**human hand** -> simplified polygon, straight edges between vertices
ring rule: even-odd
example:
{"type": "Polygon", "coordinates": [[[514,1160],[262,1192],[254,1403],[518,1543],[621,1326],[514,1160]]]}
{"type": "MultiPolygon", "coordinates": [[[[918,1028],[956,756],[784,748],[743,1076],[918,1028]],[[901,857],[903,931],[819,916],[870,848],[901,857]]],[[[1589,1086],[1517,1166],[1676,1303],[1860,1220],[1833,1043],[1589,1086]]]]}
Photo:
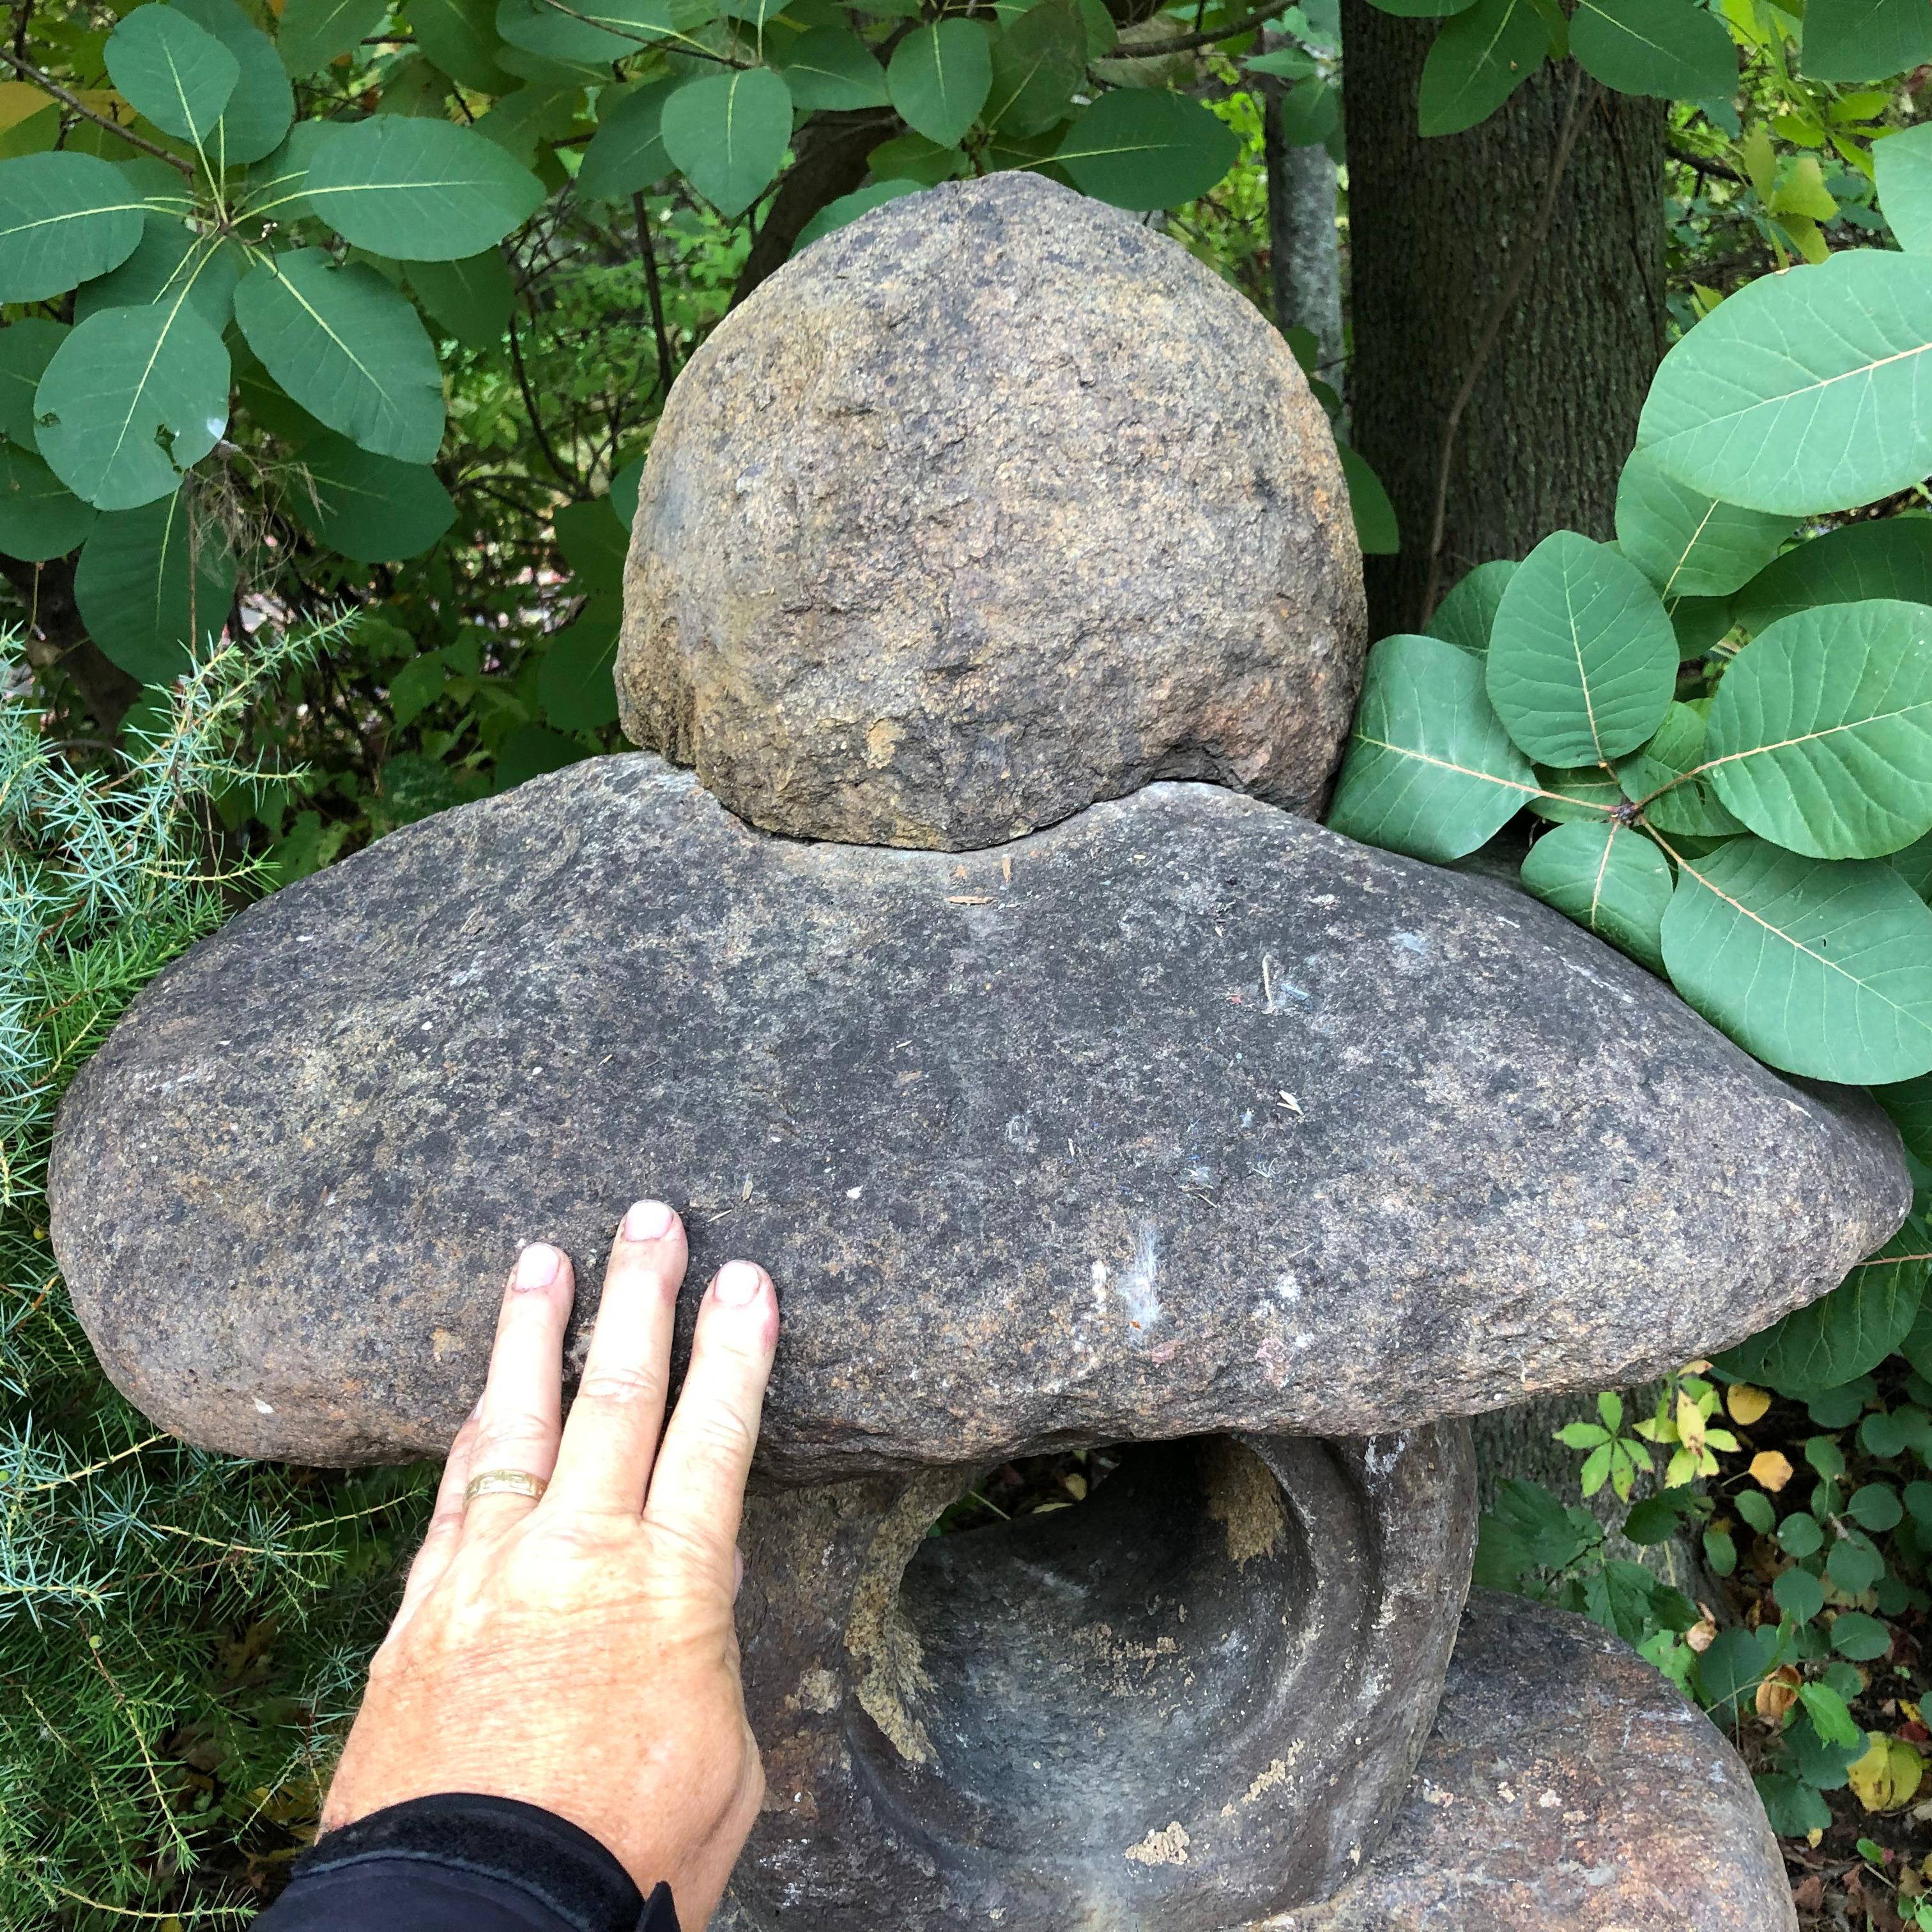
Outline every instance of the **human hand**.
{"type": "Polygon", "coordinates": [[[482,1401],[454,1442],[433,1516],[324,1805],[325,1832],[413,1797],[458,1791],[524,1800],[568,1819],[608,1846],[646,1894],[668,1880],[686,1924],[700,1928],[714,1909],[763,1798],[763,1768],[743,1709],[734,1616],[740,1514],[779,1324],[775,1288],[764,1270],[741,1261],[722,1268],[701,1304],[688,1371],[661,1446],[675,1304],[688,1260],[685,1230],[670,1208],[646,1201],[632,1208],[615,1241],[580,1384],[566,1426],[560,1424],[562,1346],[574,1289],[569,1259],[544,1244],[524,1248],[505,1296],[482,1401]],[[517,1471],[550,1484],[538,1500],[512,1492],[464,1496],[474,1477],[517,1471]]]}

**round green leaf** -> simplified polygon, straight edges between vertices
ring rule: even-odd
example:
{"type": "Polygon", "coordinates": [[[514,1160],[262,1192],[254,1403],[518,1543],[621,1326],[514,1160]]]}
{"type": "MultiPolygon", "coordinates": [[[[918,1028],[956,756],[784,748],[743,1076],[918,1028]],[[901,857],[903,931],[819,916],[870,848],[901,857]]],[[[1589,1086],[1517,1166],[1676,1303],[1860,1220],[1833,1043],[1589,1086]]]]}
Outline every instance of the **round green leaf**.
{"type": "Polygon", "coordinates": [[[284,67],[291,76],[300,78],[315,74],[340,56],[350,53],[381,26],[389,13],[389,0],[287,0],[280,18],[276,44],[284,67]]]}
{"type": "Polygon", "coordinates": [[[81,552],[74,582],[76,606],[92,639],[116,664],[144,683],[166,682],[188,667],[190,647],[219,635],[227,622],[236,578],[235,566],[215,526],[193,514],[183,494],[132,511],[100,517],[81,552]]]}
{"type": "Polygon", "coordinates": [[[1640,424],[1639,442],[1666,471],[1690,486],[1725,502],[1794,517],[1864,504],[1922,480],[1932,468],[1932,413],[1921,405],[1922,358],[1932,352],[1932,261],[1876,250],[1841,250],[1824,262],[1762,278],[1728,298],[1673,346],[1653,380],[1640,424]]]}
{"type": "Polygon", "coordinates": [[[171,5],[146,4],[125,14],[106,42],[103,56],[109,73],[122,96],[163,131],[181,140],[198,142],[212,130],[235,91],[242,71],[237,58],[220,40],[171,5]]]}
{"type": "Polygon", "coordinates": [[[1892,1647],[1892,1634],[1885,1624],[1864,1612],[1850,1610],[1840,1612],[1833,1622],[1831,1634],[1834,1648],[1840,1654],[1855,1661],[1871,1661],[1887,1655],[1892,1647]]]}
{"type": "Polygon", "coordinates": [[[1580,0],[1570,23],[1570,51],[1584,69],[1606,86],[1623,93],[1688,100],[1728,100],[1739,85],[1736,49],[1721,18],[1688,0],[1580,0]]]}
{"type": "Polygon", "coordinates": [[[454,504],[433,470],[369,453],[339,436],[326,435],[306,446],[301,454],[300,472],[290,490],[294,513],[326,545],[352,559],[368,562],[412,558],[428,549],[448,530],[455,517],[454,504]]]}
{"type": "Polygon", "coordinates": [[[1088,55],[1088,34],[1079,8],[1074,0],[1039,0],[1007,23],[992,44],[992,82],[982,112],[986,124],[1017,137],[1045,134],[1066,116],[1072,96],[1084,80],[1088,55]]]}
{"type": "Polygon", "coordinates": [[[1419,131],[1426,137],[1460,132],[1485,120],[1543,64],[1549,51],[1548,34],[1531,0],[1476,0],[1476,4],[1455,14],[1439,30],[1425,62],[1418,92],[1419,131]]]}
{"type": "Polygon", "coordinates": [[[34,397],[47,364],[70,331],[68,325],[38,317],[26,317],[0,328],[0,434],[24,449],[33,450],[37,445],[34,397]]]}
{"type": "Polygon", "coordinates": [[[502,339],[514,303],[514,288],[508,264],[500,250],[493,248],[465,260],[453,262],[416,262],[410,264],[406,278],[422,308],[458,340],[474,349],[487,350],[496,346],[502,339]]]}
{"type": "Polygon", "coordinates": [[[1796,1512],[1785,1518],[1778,1527],[1778,1538],[1783,1549],[1793,1558],[1802,1559],[1815,1553],[1822,1545],[1822,1533],[1816,1520],[1806,1512],[1796,1512]]]}
{"type": "Polygon", "coordinates": [[[1082,192],[1122,208],[1143,211],[1172,207],[1205,194],[1220,182],[1238,158],[1240,142],[1234,132],[1199,102],[1164,88],[1122,88],[1104,94],[1078,117],[1053,157],[1082,192]]]}
{"type": "Polygon", "coordinates": [[[65,555],[86,539],[96,518],[96,511],[70,493],[37,458],[10,442],[0,445],[0,552],[26,561],[39,562],[65,555]]]}
{"type": "Polygon", "coordinates": [[[236,59],[241,76],[226,110],[203,142],[208,155],[218,167],[256,161],[272,152],[288,134],[293,116],[293,94],[288,76],[274,44],[232,0],[169,0],[171,6],[220,41],[236,59]]]}
{"type": "Polygon", "coordinates": [[[687,39],[718,12],[710,0],[500,0],[496,14],[496,28],[505,41],[554,62],[590,69],[622,59],[662,39],[687,39]]]}
{"type": "MultiPolygon", "coordinates": [[[[847,28],[823,26],[809,29],[784,52],[779,62],[794,107],[801,111],[860,110],[887,105],[889,101],[884,70],[868,46],[847,28]]],[[[1041,4],[1052,6],[1054,0],[1041,0],[1041,4]]]]}
{"type": "Polygon", "coordinates": [[[1679,482],[1664,470],[1648,452],[1640,449],[1627,461],[1619,479],[1615,512],[1618,548],[1648,577],[1664,599],[1726,596],[1752,580],[1771,561],[1792,532],[1792,519],[1720,502],[1679,482]]]}
{"type": "Polygon", "coordinates": [[[1571,769],[1538,766],[1534,772],[1542,792],[1528,802],[1530,812],[1550,823],[1592,822],[1599,824],[1626,802],[1613,775],[1600,766],[1571,769]]]}
{"type": "Polygon", "coordinates": [[[1846,525],[1800,543],[1767,565],[1732,600],[1732,615],[1744,629],[1755,634],[1781,618],[1813,607],[1886,598],[1932,606],[1932,516],[1904,515],[1846,525]]]}
{"type": "Polygon", "coordinates": [[[1823,1607],[1822,1588],[1818,1579],[1804,1569],[1794,1568],[1781,1573],[1773,1584],[1773,1594],[1781,1610],[1796,1622],[1802,1624],[1816,1616],[1823,1607]]]}
{"type": "Polygon", "coordinates": [[[1801,64],[1806,75],[1814,80],[1840,82],[1888,80],[1932,61],[1932,14],[1921,0],[1810,0],[1804,13],[1801,64]]]}
{"type": "Polygon", "coordinates": [[[1655,592],[1634,566],[1612,550],[1567,530],[1547,537],[1516,570],[1499,602],[1486,658],[1486,686],[1490,699],[1516,744],[1538,761],[1569,766],[1603,764],[1636,749],[1655,733],[1671,703],[1679,659],[1676,635],[1655,592]]]}
{"type": "Polygon", "coordinates": [[[1894,1122],[1909,1153],[1923,1165],[1932,1168],[1932,1077],[1874,1088],[1872,1095],[1894,1122]]]}
{"type": "Polygon", "coordinates": [[[422,52],[437,69],[471,91],[490,95],[500,93],[511,85],[511,76],[496,63],[495,56],[505,45],[496,26],[496,0],[409,0],[408,16],[422,52]]]}
{"type": "Polygon", "coordinates": [[[374,270],[358,263],[338,268],[322,250],[304,250],[262,262],[242,278],[234,296],[236,319],[249,345],[286,394],[320,421],[368,451],[406,463],[428,464],[440,446],[445,418],[440,371],[428,335],[410,304],[374,270]]]}
{"type": "Polygon", "coordinates": [[[1426,625],[1428,634],[1441,638],[1479,657],[1486,654],[1496,614],[1503,594],[1519,566],[1512,560],[1497,560],[1477,566],[1458,581],[1437,607],[1426,625]]]}
{"type": "Polygon", "coordinates": [[[302,195],[311,212],[352,243],[388,258],[409,260],[459,260],[493,247],[526,220],[544,198],[542,183],[498,145],[472,130],[441,120],[382,115],[334,130],[311,153],[302,195]]]}
{"type": "Polygon", "coordinates": [[[1900,247],[1919,255],[1932,252],[1932,123],[1922,123],[1916,126],[1898,130],[1871,143],[1879,203],[1900,247]]]}
{"type": "Polygon", "coordinates": [[[1894,1528],[1902,1519],[1903,1510],[1897,1490],[1888,1484],[1874,1483],[1861,1486],[1848,1499],[1847,1508],[1850,1513],[1866,1530],[1881,1533],[1894,1528]]]}
{"type": "Polygon", "coordinates": [[[1660,974],[1664,968],[1660,937],[1661,921],[1672,893],[1670,866],[1651,841],[1606,819],[1564,824],[1536,840],[1522,864],[1520,878],[1526,890],[1660,974]]]}
{"type": "Polygon", "coordinates": [[[924,183],[903,178],[894,178],[871,184],[826,205],[802,230],[791,252],[796,254],[825,235],[832,232],[878,206],[906,194],[923,191],[924,183]]]}
{"type": "Polygon", "coordinates": [[[1883,600],[1803,612],[1772,625],[1742,652],[1726,674],[1710,706],[1706,752],[1711,778],[1723,804],[1760,837],[1816,858],[1876,858],[1901,849],[1932,830],[1932,608],[1883,600]]]}
{"type": "Polygon", "coordinates": [[[728,219],[744,212],[776,176],[790,140],[792,100],[782,78],[769,69],[754,68],[687,80],[668,98],[662,108],[662,134],[667,152],[692,187],[728,219]]]}
{"type": "Polygon", "coordinates": [[[618,200],[651,188],[671,171],[672,164],[662,140],[662,119],[664,103],[682,82],[677,76],[649,84],[621,99],[606,112],[601,107],[598,130],[585,149],[576,181],[579,194],[596,200],[618,200]]]}
{"type": "Polygon", "coordinates": [[[116,267],[134,251],[142,238],[146,206],[119,170],[94,155],[65,151],[26,155],[0,163],[0,302],[23,302],[46,299],[116,267]]]}
{"type": "Polygon", "coordinates": [[[77,290],[74,305],[76,322],[104,310],[172,302],[183,290],[212,329],[222,333],[232,317],[232,294],[244,260],[237,245],[218,236],[201,236],[172,213],[150,213],[140,244],[121,266],[77,290]]]}
{"type": "Polygon", "coordinates": [[[104,511],[128,510],[173,495],[185,470],[212,449],[227,426],[230,364],[220,337],[182,290],[169,302],[102,311],[80,322],[58,348],[43,376],[36,397],[39,451],[51,468],[76,494],[104,511]]]}
{"type": "Polygon", "coordinates": [[[618,621],[614,608],[589,611],[574,623],[552,637],[545,647],[538,679],[537,698],[548,723],[561,731],[574,732],[601,728],[616,722],[618,707],[613,673],[618,641],[618,621]]]}
{"type": "Polygon", "coordinates": [[[1849,1084],[1904,1081],[1932,1069],[1932,910],[1882,861],[1828,862],[1798,856],[1745,836],[1699,859],[1680,853],[1679,878],[1663,923],[1663,949],[1670,978],[1688,1001],[1758,1058],[1786,1072],[1849,1084]]]}
{"type": "Polygon", "coordinates": [[[1538,790],[1529,763],[1510,741],[1484,692],[1481,663],[1450,644],[1426,636],[1399,634],[1377,643],[1368,656],[1364,690],[1328,820],[1330,827],[1352,838],[1444,864],[1474,850],[1492,837],[1538,790]]]}
{"type": "Polygon", "coordinates": [[[1624,796],[1642,808],[1646,824],[1662,833],[1696,838],[1726,838],[1744,829],[1716,800],[1708,776],[1703,772],[1706,726],[1703,712],[1691,704],[1673,702],[1656,735],[1635,754],[1616,761],[1616,777],[1624,796]]]}
{"type": "Polygon", "coordinates": [[[891,103],[909,127],[943,148],[955,146],[971,126],[988,98],[993,75],[988,34],[982,26],[967,20],[950,18],[916,29],[900,40],[892,56],[886,79],[891,103]]]}

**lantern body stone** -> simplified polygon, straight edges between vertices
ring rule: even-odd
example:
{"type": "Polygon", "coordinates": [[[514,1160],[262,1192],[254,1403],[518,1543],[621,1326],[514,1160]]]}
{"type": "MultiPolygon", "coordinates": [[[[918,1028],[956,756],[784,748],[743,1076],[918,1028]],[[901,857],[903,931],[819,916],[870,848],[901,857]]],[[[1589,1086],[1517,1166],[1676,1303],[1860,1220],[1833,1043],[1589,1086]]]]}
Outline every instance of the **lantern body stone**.
{"type": "Polygon", "coordinates": [[[916,847],[972,848],[1008,839],[1160,777],[1214,779],[1303,812],[1323,802],[1358,687],[1365,632],[1358,552],[1330,427],[1282,338],[1248,302],[1186,250],[1130,216],[1025,172],[1006,172],[905,198],[813,245],[722,322],[681,375],[655,435],[639,492],[616,680],[626,734],[686,765],[730,808],[759,826],[794,836],[916,847]]]}

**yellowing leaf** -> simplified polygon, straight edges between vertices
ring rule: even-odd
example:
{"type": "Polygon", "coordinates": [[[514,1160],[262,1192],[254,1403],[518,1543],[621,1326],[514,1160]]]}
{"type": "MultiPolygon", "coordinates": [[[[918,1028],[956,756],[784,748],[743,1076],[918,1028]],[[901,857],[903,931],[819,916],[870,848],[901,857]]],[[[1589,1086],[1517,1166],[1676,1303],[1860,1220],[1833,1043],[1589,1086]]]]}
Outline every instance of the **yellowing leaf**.
{"type": "Polygon", "coordinates": [[[1769,135],[1762,125],[1754,125],[1739,142],[1738,152],[1752,185],[1761,197],[1768,202],[1775,187],[1775,160],[1769,135]]]}
{"type": "Polygon", "coordinates": [[[53,104],[52,98],[38,88],[21,81],[0,83],[0,133],[11,128],[34,114],[53,104]]]}
{"type": "Polygon", "coordinates": [[[1868,1732],[1870,1748],[1865,1755],[1846,1768],[1847,1781],[1866,1812],[1889,1812],[1903,1808],[1916,1792],[1924,1774],[1924,1760],[1916,1747],[1904,1739],[1888,1737],[1880,1732],[1868,1732]]]}
{"type": "Polygon", "coordinates": [[[1762,1418],[1771,1405],[1772,1397],[1766,1391],[1744,1382],[1732,1384],[1726,1393],[1726,1406],[1732,1420],[1742,1426],[1749,1427],[1762,1418]]]}
{"type": "Polygon", "coordinates": [[[1825,184],[1817,158],[1808,154],[1796,159],[1770,202],[1775,213],[1803,215],[1816,221],[1830,220],[1838,212],[1838,205],[1825,184]]]}
{"type": "Polygon", "coordinates": [[[1694,1456],[1700,1455],[1705,1448],[1706,1416],[1697,1402],[1688,1394],[1680,1391],[1677,1400],[1676,1418],[1678,1438],[1684,1450],[1694,1456]]]}
{"type": "Polygon", "coordinates": [[[1794,1472],[1792,1466],[1785,1456],[1776,1450],[1761,1451],[1754,1457],[1748,1472],[1750,1476],[1765,1490],[1773,1493],[1779,1492],[1790,1482],[1794,1472]]]}

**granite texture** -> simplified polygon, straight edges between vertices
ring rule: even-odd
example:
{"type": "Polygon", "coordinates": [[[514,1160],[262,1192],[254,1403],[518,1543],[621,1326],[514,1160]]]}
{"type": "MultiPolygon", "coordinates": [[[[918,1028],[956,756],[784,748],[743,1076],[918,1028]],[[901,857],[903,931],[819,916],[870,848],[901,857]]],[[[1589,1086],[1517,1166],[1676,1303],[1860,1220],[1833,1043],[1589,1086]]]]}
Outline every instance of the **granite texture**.
{"type": "Polygon", "coordinates": [[[411,827],[242,913],[144,992],[68,1092],[52,1154],[51,1234],[82,1321],[116,1382],[162,1426],[220,1449],[332,1464],[440,1453],[481,1388],[502,1281],[521,1240],[558,1240],[579,1266],[577,1359],[614,1222],[632,1198],[655,1193],[686,1212],[694,1254],[682,1315],[723,1258],[755,1255],[779,1282],[786,1322],[760,1454],[763,1478],[800,1482],[1087,1443],[1208,1432],[1369,1435],[1563,1390],[1625,1385],[1737,1340],[1827,1288],[1902,1220],[1910,1186],[1895,1130],[1862,1096],[1790,1084],[1748,1057],[1636,965],[1519,892],[1374,850],[1220,788],[1160,784],[990,854],[962,856],[776,840],[747,829],[686,775],[633,754],[584,763],[411,827]]]}
{"type": "Polygon", "coordinates": [[[1280,333],[1210,268],[1136,218],[1028,173],[1012,171],[903,197],[837,231],[780,270],[718,327],[680,374],[655,434],[639,491],[616,682],[631,739],[690,765],[725,803],[757,824],[789,834],[914,848],[979,848],[1023,833],[1157,777],[1211,778],[1299,810],[1318,810],[1348,730],[1366,638],[1359,554],[1330,425],[1280,333]]]}
{"type": "Polygon", "coordinates": [[[1437,1702],[1468,1581],[1474,1535],[1473,1462],[1465,1422],[1358,1441],[1216,1437],[1124,1448],[1120,1466],[1082,1503],[964,1533],[929,1538],[927,1526],[980,1474],[973,1467],[754,1496],[745,1522],[746,1581],[739,1610],[748,1708],[766,1766],[765,1806],[733,1880],[730,1922],[749,1932],[839,1932],[862,1924],[903,1932],[1206,1932],[1334,1890],[1372,1855],[1402,1803],[1437,1702]]]}
{"type": "Polygon", "coordinates": [[[1728,1740],[1670,1684],[1613,1636],[1583,1618],[1485,1590],[1471,1592],[1437,1716],[1409,1796],[1382,1850],[1327,1903],[1266,1918],[1249,1932],[1797,1932],[1798,1922],[1780,1854],[1744,1765],[1728,1740]]]}

